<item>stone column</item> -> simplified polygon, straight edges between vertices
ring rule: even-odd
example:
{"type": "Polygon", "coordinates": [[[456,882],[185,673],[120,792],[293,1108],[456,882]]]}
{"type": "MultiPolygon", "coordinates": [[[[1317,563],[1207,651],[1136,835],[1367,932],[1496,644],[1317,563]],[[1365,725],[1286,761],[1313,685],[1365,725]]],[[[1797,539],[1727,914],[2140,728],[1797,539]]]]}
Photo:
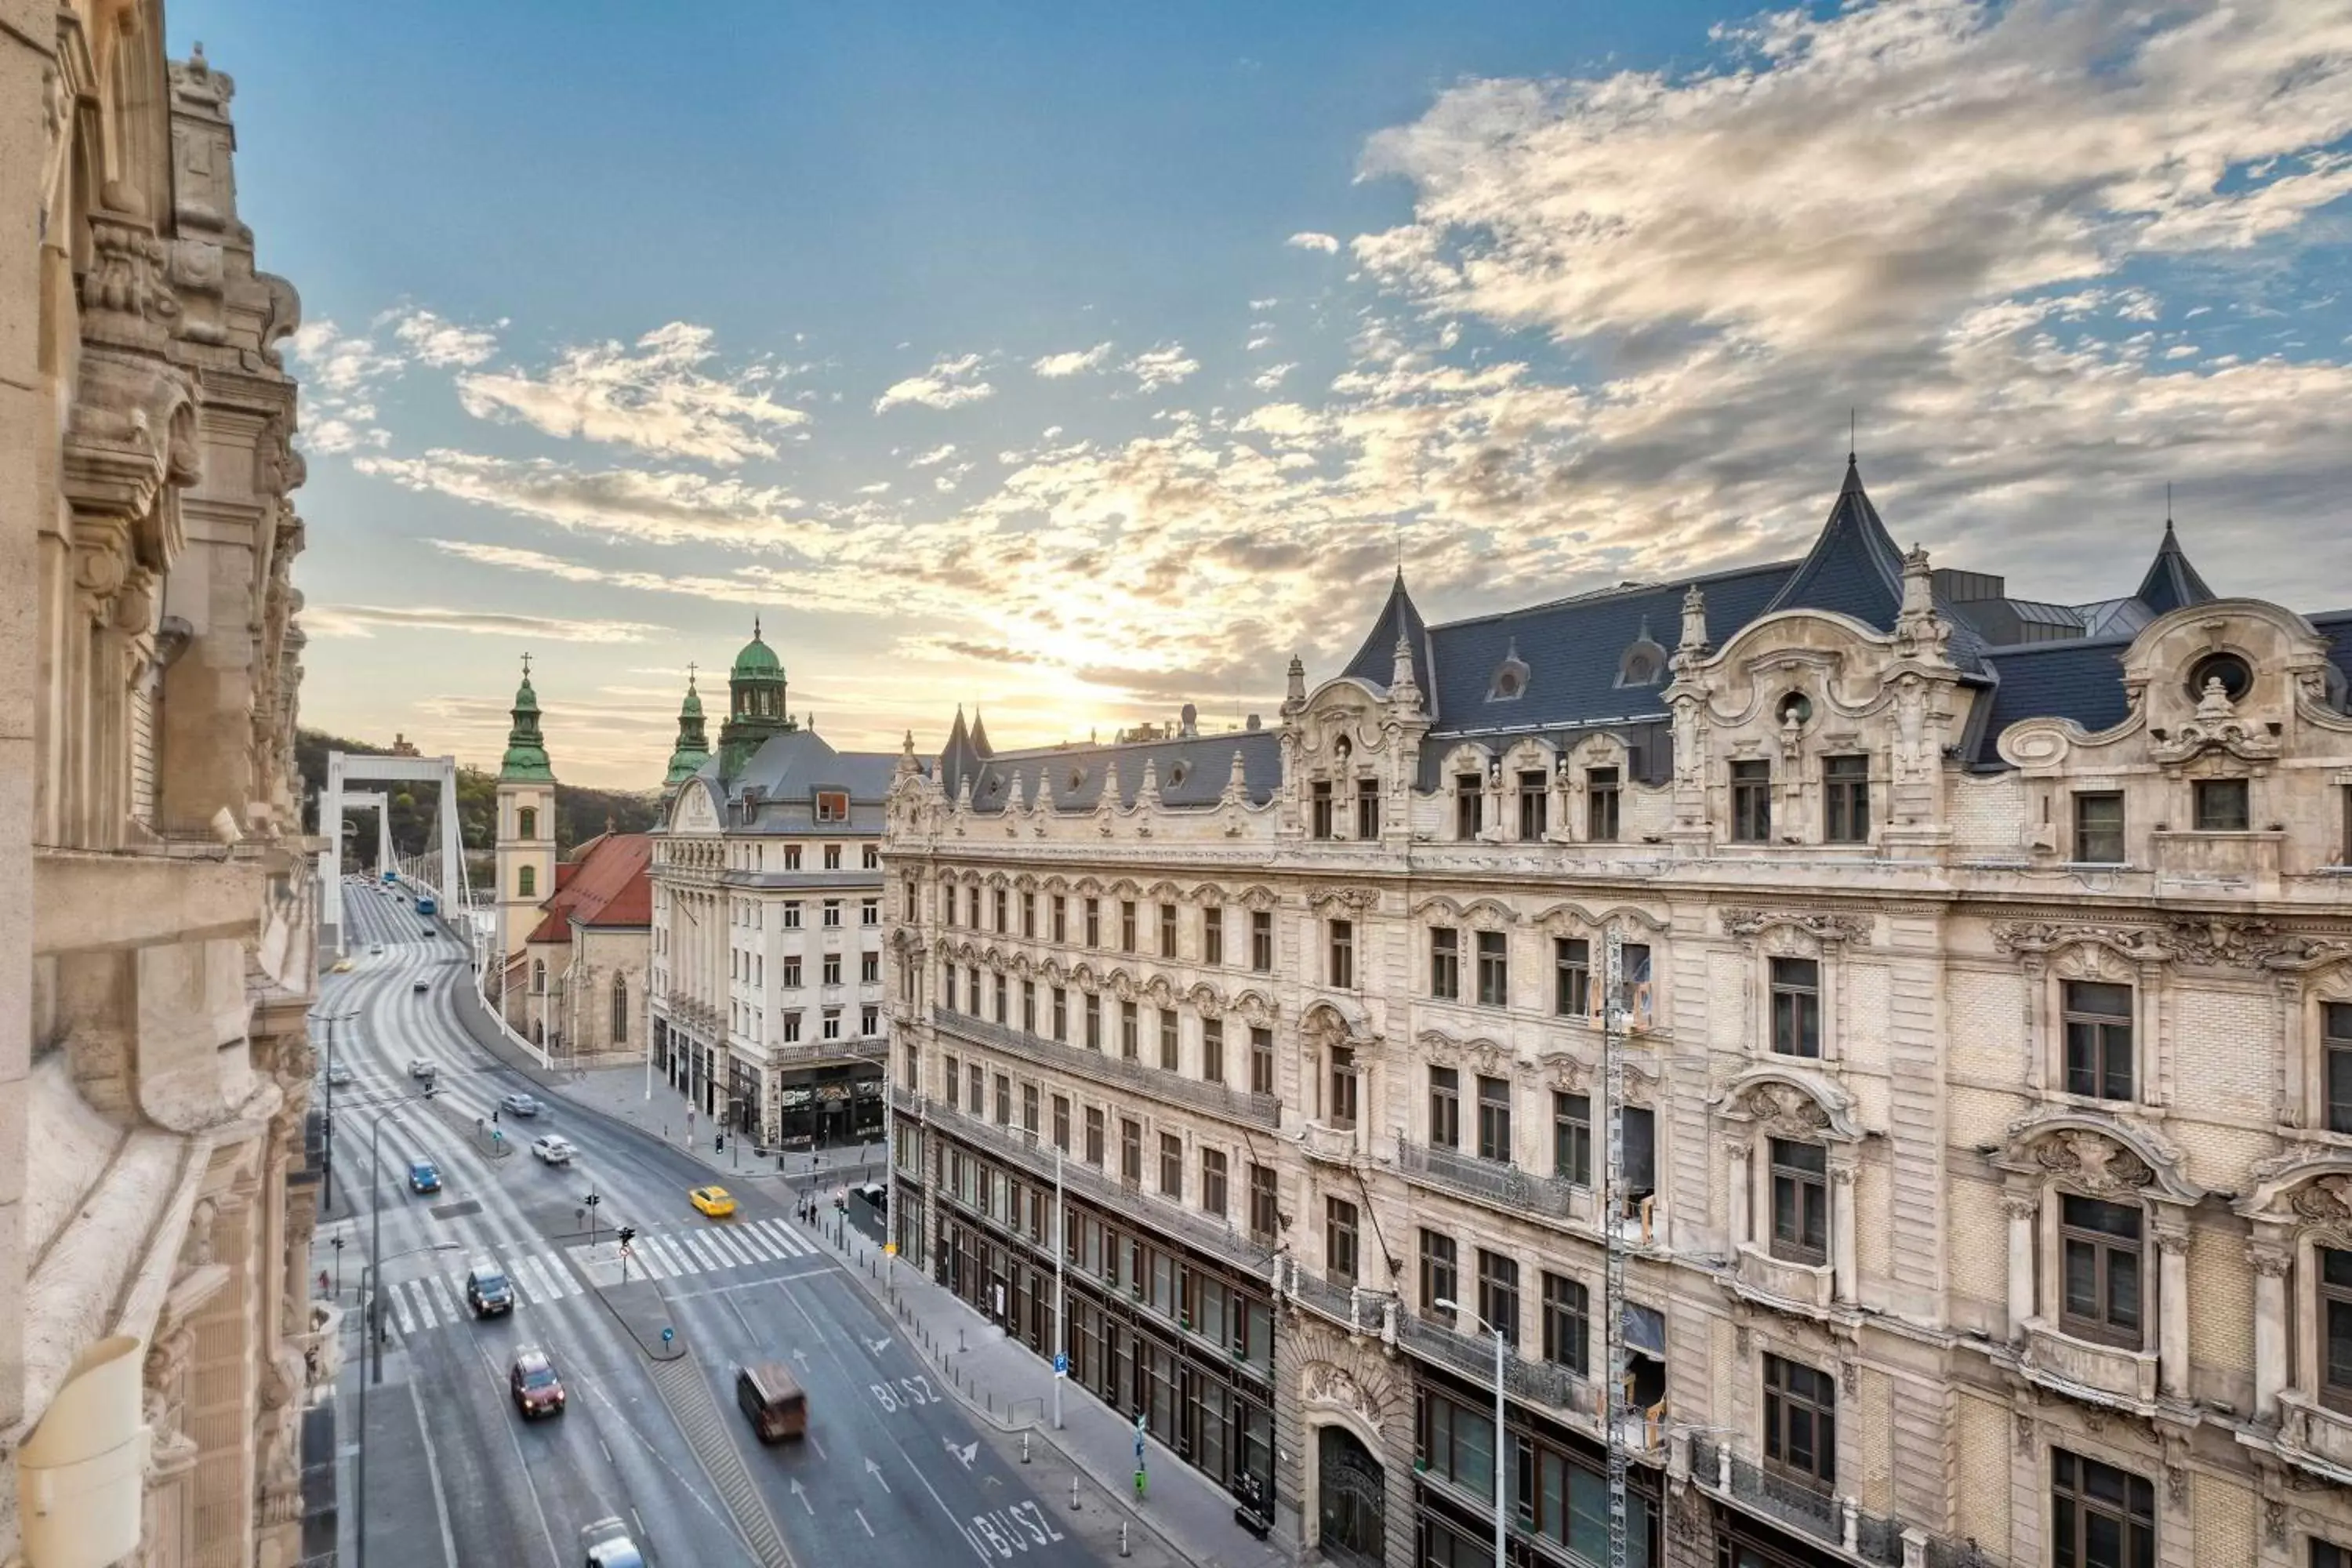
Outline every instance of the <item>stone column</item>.
{"type": "Polygon", "coordinates": [[[1728,1182],[1727,1224],[1729,1250],[1736,1254],[1738,1248],[1757,1236],[1752,1175],[1752,1147],[1749,1139],[1732,1135],[1721,1141],[1727,1160],[1728,1182]]]}
{"type": "Polygon", "coordinates": [[[1856,1166],[1849,1160],[1832,1163],[1832,1253],[1834,1300],[1841,1305],[1854,1305],[1858,1300],[1858,1278],[1855,1210],[1856,1166]]]}
{"type": "Polygon", "coordinates": [[[2159,1393],[2167,1398],[2186,1399],[2189,1386],[2188,1292],[2186,1258],[2189,1237],[2185,1226],[2160,1224],[2154,1234],[2159,1256],[2158,1292],[2159,1296],[2159,1393]]]}
{"type": "Polygon", "coordinates": [[[2255,1418],[2268,1423],[2277,1419],[2279,1394],[2287,1384],[2289,1348],[2289,1310],[2287,1281],[2292,1255],[2273,1237],[2260,1236],[2247,1249],[2248,1261],[2255,1271],[2255,1418]]]}
{"type": "Polygon", "coordinates": [[[2008,1338],[2012,1344],[2022,1341],[2027,1321],[2035,1315],[2035,1221],[2039,1206],[2036,1197],[2025,1193],[2010,1193],[2002,1200],[2009,1226],[2008,1338]]]}

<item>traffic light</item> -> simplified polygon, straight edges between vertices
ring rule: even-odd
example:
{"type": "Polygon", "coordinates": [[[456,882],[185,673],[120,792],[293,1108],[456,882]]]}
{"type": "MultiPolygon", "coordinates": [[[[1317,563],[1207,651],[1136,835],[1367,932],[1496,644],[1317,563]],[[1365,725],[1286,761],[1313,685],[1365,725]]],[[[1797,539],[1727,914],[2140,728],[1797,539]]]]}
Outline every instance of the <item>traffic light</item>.
{"type": "Polygon", "coordinates": [[[622,1226],[618,1232],[618,1239],[621,1246],[626,1247],[632,1243],[635,1233],[634,1227],[628,1226],[622,1226]]]}

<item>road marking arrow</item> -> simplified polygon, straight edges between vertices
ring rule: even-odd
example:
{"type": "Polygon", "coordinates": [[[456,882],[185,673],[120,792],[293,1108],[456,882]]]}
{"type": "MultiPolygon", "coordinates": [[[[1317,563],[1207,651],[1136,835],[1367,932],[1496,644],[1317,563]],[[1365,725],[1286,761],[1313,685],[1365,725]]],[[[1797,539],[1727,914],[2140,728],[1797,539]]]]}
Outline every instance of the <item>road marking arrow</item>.
{"type": "Polygon", "coordinates": [[[887,1494],[891,1491],[879,1466],[869,1456],[865,1462],[866,1469],[882,1487],[887,1494]]]}
{"type": "Polygon", "coordinates": [[[803,1350],[796,1348],[792,1352],[793,1358],[804,1370],[808,1364],[808,1359],[803,1350]]]}
{"type": "Polygon", "coordinates": [[[977,1442],[960,1447],[950,1439],[944,1439],[945,1447],[951,1456],[955,1457],[967,1470],[971,1468],[976,1457],[977,1442]]]}
{"type": "Polygon", "coordinates": [[[891,1342],[887,1336],[870,1342],[866,1342],[866,1346],[871,1353],[877,1358],[887,1349],[891,1342]]]}
{"type": "Polygon", "coordinates": [[[814,1510],[807,1497],[803,1484],[795,1479],[791,1484],[790,1490],[796,1500],[801,1501],[805,1510],[813,1517],[814,1510]]]}

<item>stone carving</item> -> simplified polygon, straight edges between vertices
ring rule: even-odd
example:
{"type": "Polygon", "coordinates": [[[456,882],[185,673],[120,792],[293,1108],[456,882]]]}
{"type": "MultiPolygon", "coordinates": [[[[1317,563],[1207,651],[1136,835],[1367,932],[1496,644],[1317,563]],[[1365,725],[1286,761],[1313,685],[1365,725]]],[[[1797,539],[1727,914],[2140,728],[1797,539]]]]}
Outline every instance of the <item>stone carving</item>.
{"type": "Polygon", "coordinates": [[[2172,731],[2150,746],[2150,758],[2163,767],[2177,767],[2209,750],[2218,750],[2247,762],[2265,762],[2276,759],[2282,752],[2283,741],[2263,723],[2251,723],[2238,717],[2219,677],[2209,678],[2197,706],[2195,717],[2172,731]]]}
{"type": "Polygon", "coordinates": [[[2033,1149],[2036,1164],[2052,1174],[2066,1177],[2092,1195],[2106,1196],[2134,1194],[2154,1182],[2156,1173],[2134,1153],[2111,1141],[2085,1130],[2073,1130],[2043,1140],[2033,1149]]]}
{"type": "MultiPolygon", "coordinates": [[[[1304,1401],[1353,1410],[1376,1427],[1382,1423],[1389,1404],[1387,1380],[1363,1363],[1351,1367],[1331,1359],[1319,1358],[1307,1361],[1301,1369],[1301,1389],[1304,1401]]],[[[1337,1354],[1346,1355],[1349,1352],[1332,1347],[1337,1354]]]]}
{"type": "Polygon", "coordinates": [[[2322,1176],[2299,1187],[2290,1201],[2290,1207],[2295,1215],[2311,1223],[2332,1227],[2341,1227],[2352,1221],[2352,1175],[2338,1174],[2322,1176]]]}
{"type": "Polygon", "coordinates": [[[2267,1497],[2263,1502],[2263,1530],[2266,1542],[2273,1546],[2284,1546],[2286,1542],[2287,1521],[2287,1506],[2284,1500],[2267,1497]]]}
{"type": "Polygon", "coordinates": [[[1995,921],[1991,930],[1999,951],[2018,954],[2046,953],[2075,943],[2089,943],[2116,949],[2133,960],[2144,962],[2166,960],[2173,955],[2156,931],[2146,928],[2100,924],[2070,924],[2036,921],[1995,921]]]}
{"type": "Polygon", "coordinates": [[[1362,911],[1371,908],[1378,902],[1378,892],[1371,888],[1358,886],[1318,886],[1308,890],[1307,901],[1310,910],[1320,910],[1328,906],[1336,905],[1352,911],[1362,911]]]}
{"type": "Polygon", "coordinates": [[[1872,925],[1865,916],[1808,910],[1777,910],[1736,907],[1722,910],[1719,916],[1726,934],[1740,938],[1752,937],[1769,928],[1786,927],[1807,934],[1826,944],[1866,942],[1872,925]]]}
{"type": "Polygon", "coordinates": [[[1830,1126],[1830,1118],[1817,1100],[1791,1084],[1767,1081],[1754,1086],[1742,1097],[1740,1104],[1759,1132],[1767,1136],[1807,1141],[1819,1138],[1830,1126]]]}
{"type": "Polygon", "coordinates": [[[217,1214],[217,1205],[211,1197],[198,1199],[192,1211],[181,1253],[182,1265],[188,1269],[198,1269],[211,1266],[214,1261],[212,1234],[217,1214]]]}
{"type": "Polygon", "coordinates": [[[2020,1410],[2013,1413],[2014,1440],[2017,1453],[2031,1456],[2034,1450],[2034,1417],[2027,1411],[2020,1410]]]}

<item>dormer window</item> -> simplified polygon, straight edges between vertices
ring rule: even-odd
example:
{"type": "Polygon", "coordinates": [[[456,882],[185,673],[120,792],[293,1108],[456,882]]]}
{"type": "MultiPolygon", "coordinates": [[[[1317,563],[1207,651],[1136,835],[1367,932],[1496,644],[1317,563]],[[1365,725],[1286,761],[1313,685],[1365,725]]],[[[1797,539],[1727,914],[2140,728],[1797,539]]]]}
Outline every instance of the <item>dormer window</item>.
{"type": "Polygon", "coordinates": [[[814,805],[815,820],[821,824],[845,823],[849,817],[849,796],[846,791],[832,790],[819,790],[814,793],[814,805]]]}
{"type": "Polygon", "coordinates": [[[1517,700],[1525,695],[1530,673],[1529,668],[1518,656],[1514,639],[1492,677],[1486,700],[1490,702],[1517,700]]]}
{"type": "Polygon", "coordinates": [[[1657,686],[1664,679],[1669,661],[1667,651],[1652,637],[1646,616],[1635,638],[1622,652],[1615,684],[1619,689],[1657,686]]]}

